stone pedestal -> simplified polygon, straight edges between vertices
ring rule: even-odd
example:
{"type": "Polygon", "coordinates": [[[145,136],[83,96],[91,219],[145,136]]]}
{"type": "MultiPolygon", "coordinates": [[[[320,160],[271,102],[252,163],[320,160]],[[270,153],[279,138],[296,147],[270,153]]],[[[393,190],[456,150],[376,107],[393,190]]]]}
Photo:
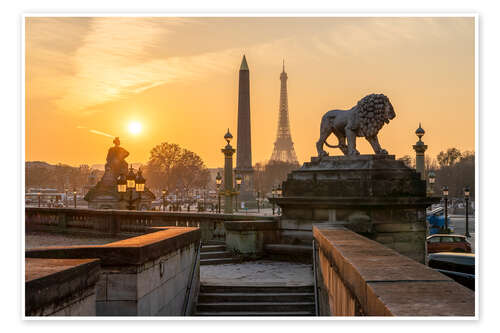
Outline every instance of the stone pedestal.
{"type": "Polygon", "coordinates": [[[280,224],[281,242],[292,244],[309,244],[312,239],[312,224],[340,224],[356,232],[360,233],[420,262],[425,262],[426,244],[426,207],[432,204],[432,200],[426,196],[426,184],[416,171],[405,166],[403,162],[395,160],[394,155],[360,155],[358,156],[335,156],[319,158],[314,157],[299,169],[291,172],[283,183],[283,197],[275,200],[282,210],[280,224]]]}
{"type": "Polygon", "coordinates": [[[227,248],[231,251],[235,251],[236,252],[244,257],[260,257],[264,252],[264,245],[270,243],[276,242],[277,225],[276,221],[260,220],[254,221],[225,221],[224,226],[226,231],[226,235],[225,239],[227,248]]]}

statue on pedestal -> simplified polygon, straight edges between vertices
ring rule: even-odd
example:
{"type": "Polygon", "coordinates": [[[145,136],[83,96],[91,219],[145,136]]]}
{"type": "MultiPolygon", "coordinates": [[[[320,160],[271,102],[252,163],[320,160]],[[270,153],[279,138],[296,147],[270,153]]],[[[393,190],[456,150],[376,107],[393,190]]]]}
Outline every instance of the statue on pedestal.
{"type": "MultiPolygon", "coordinates": [[[[125,209],[127,204],[123,199],[123,195],[119,194],[117,188],[117,179],[122,174],[127,176],[128,170],[128,163],[124,160],[129,156],[129,152],[120,146],[120,141],[118,137],[113,140],[114,146],[109,149],[106,158],[105,171],[103,176],[99,182],[86,194],[85,199],[89,204],[89,208],[106,209],[125,209]]],[[[138,208],[151,206],[151,202],[154,198],[154,196],[150,190],[146,188],[139,201],[137,204],[138,208]]],[[[132,195],[137,196],[137,192],[132,195]]]]}
{"type": "Polygon", "coordinates": [[[370,144],[376,154],[388,154],[388,152],[380,146],[377,135],[380,129],[396,116],[392,105],[389,100],[389,98],[382,94],[370,94],[361,99],[354,107],[349,110],[332,110],[327,112],[322,118],[320,128],[320,137],[316,144],[319,158],[329,155],[323,149],[323,145],[333,148],[338,148],[346,155],[352,156],[360,154],[356,147],[356,137],[365,137],[370,144]],[[327,138],[333,133],[338,138],[338,145],[331,145],[326,142],[327,138]]]}
{"type": "Polygon", "coordinates": [[[106,168],[108,165],[114,177],[117,178],[121,174],[127,174],[128,166],[127,161],[126,163],[125,158],[129,156],[129,152],[120,146],[120,141],[118,136],[113,140],[114,146],[109,149],[106,159],[106,168]]]}

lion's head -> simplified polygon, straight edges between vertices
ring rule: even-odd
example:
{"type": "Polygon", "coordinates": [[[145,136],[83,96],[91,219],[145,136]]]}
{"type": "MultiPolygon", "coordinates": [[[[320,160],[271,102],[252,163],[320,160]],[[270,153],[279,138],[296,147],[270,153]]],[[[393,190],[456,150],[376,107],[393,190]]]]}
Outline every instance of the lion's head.
{"type": "Polygon", "coordinates": [[[379,131],[382,127],[396,116],[392,105],[390,102],[388,97],[382,94],[370,94],[363,98],[357,103],[361,134],[366,137],[377,135],[379,131]]]}

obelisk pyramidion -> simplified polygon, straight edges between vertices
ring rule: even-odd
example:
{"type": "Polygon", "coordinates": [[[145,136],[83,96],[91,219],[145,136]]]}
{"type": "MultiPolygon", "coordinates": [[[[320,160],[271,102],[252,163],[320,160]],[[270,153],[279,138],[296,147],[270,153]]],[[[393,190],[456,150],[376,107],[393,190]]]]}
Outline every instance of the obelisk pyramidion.
{"type": "Polygon", "coordinates": [[[242,202],[252,200],[254,199],[253,188],[253,171],[252,164],[251,141],[251,129],[250,106],[250,95],[249,70],[245,55],[244,54],[239,71],[239,84],[238,107],[237,149],[236,151],[237,157],[235,173],[240,174],[243,180],[240,189],[239,201],[242,202]]]}

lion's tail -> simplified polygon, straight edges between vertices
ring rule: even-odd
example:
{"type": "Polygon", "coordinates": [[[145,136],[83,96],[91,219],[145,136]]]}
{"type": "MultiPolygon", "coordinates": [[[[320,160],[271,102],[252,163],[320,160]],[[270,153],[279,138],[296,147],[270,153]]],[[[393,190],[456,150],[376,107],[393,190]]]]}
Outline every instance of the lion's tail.
{"type": "Polygon", "coordinates": [[[327,147],[332,148],[340,148],[340,145],[332,145],[328,144],[326,141],[324,142],[327,147]]]}

